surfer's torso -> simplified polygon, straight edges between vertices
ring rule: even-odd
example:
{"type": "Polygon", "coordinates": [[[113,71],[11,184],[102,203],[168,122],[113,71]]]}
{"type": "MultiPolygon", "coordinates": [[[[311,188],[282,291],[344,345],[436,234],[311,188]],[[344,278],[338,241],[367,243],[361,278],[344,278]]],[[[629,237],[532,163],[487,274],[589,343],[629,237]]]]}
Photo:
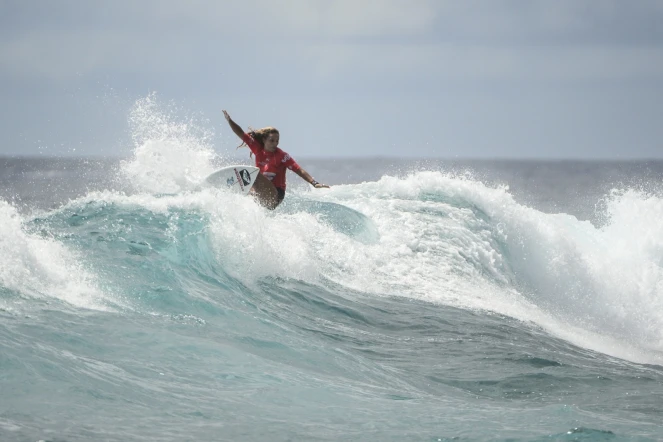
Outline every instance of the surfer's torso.
{"type": "Polygon", "coordinates": [[[248,134],[244,134],[243,140],[249,147],[255,156],[255,164],[264,176],[271,180],[276,188],[286,189],[286,170],[289,169],[295,171],[301,168],[294,159],[286,152],[277,147],[273,152],[267,151],[254,139],[248,134]]]}

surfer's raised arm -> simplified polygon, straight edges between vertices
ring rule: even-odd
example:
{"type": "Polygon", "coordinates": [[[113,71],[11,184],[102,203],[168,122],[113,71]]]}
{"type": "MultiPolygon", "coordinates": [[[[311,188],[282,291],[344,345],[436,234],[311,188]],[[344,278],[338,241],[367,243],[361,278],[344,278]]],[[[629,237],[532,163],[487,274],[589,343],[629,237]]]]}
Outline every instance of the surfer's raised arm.
{"type": "Polygon", "coordinates": [[[244,132],[242,128],[237,124],[233,121],[226,110],[223,110],[223,113],[230,126],[233,131],[239,138],[243,138],[244,134],[244,132]]]}

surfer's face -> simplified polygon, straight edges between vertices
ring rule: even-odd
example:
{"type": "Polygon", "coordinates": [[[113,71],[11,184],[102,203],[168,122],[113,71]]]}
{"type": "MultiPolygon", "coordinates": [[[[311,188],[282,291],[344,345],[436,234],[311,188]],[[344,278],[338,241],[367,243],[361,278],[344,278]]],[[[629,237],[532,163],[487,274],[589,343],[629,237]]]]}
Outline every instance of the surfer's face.
{"type": "Polygon", "coordinates": [[[264,147],[266,151],[270,151],[271,152],[275,151],[278,145],[279,141],[279,134],[275,133],[271,133],[265,137],[264,142],[264,147]]]}

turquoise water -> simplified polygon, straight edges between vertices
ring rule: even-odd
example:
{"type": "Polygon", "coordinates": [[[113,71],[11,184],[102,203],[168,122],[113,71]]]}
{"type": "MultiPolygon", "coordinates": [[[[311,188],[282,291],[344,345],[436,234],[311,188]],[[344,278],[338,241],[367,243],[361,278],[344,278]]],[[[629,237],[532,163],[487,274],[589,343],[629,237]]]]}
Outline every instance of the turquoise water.
{"type": "MultiPolygon", "coordinates": [[[[507,191],[430,171],[410,176],[335,187],[323,194],[293,190],[283,211],[267,212],[248,199],[213,190],[167,195],[93,192],[56,209],[23,216],[8,202],[1,205],[3,260],[0,319],[1,389],[0,430],[3,440],[440,440],[658,440],[661,436],[663,381],[661,342],[660,250],[652,240],[605,256],[604,240],[635,245],[623,224],[597,228],[572,216],[546,214],[517,204],[507,191]],[[640,260],[619,271],[620,257],[640,260]]],[[[618,221],[625,210],[660,211],[663,201],[632,193],[615,197],[612,208],[618,221]]]]}
{"type": "Polygon", "coordinates": [[[572,164],[484,163],[482,173],[458,172],[445,164],[363,163],[383,168],[352,172],[356,161],[310,162],[317,179],[335,184],[327,190],[304,188],[291,176],[286,201],[274,212],[264,210],[249,198],[197,185],[217,165],[207,147],[169,138],[138,141],[133,157],[117,164],[18,159],[4,163],[0,178],[4,184],[0,212],[0,441],[360,440],[650,441],[663,439],[663,200],[648,177],[662,166],[589,164],[589,172],[572,164]],[[605,172],[619,170],[642,185],[606,186],[605,172]],[[583,190],[569,195],[568,186],[583,190]]]}

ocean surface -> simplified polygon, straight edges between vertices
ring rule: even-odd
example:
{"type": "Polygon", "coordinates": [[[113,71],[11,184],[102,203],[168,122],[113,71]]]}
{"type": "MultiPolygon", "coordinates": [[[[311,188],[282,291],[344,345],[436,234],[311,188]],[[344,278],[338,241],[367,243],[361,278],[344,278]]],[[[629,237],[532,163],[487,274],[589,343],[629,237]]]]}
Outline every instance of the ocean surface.
{"type": "Polygon", "coordinates": [[[135,139],[133,154],[123,159],[43,158],[0,158],[0,441],[208,441],[225,440],[316,441],[359,440],[404,441],[663,441],[663,162],[568,162],[371,159],[307,159],[284,145],[317,180],[333,185],[330,189],[312,189],[291,173],[285,203],[272,213],[260,207],[250,198],[199,185],[209,172],[238,160],[221,156],[203,139],[171,127],[164,132],[144,130],[135,139]]]}

